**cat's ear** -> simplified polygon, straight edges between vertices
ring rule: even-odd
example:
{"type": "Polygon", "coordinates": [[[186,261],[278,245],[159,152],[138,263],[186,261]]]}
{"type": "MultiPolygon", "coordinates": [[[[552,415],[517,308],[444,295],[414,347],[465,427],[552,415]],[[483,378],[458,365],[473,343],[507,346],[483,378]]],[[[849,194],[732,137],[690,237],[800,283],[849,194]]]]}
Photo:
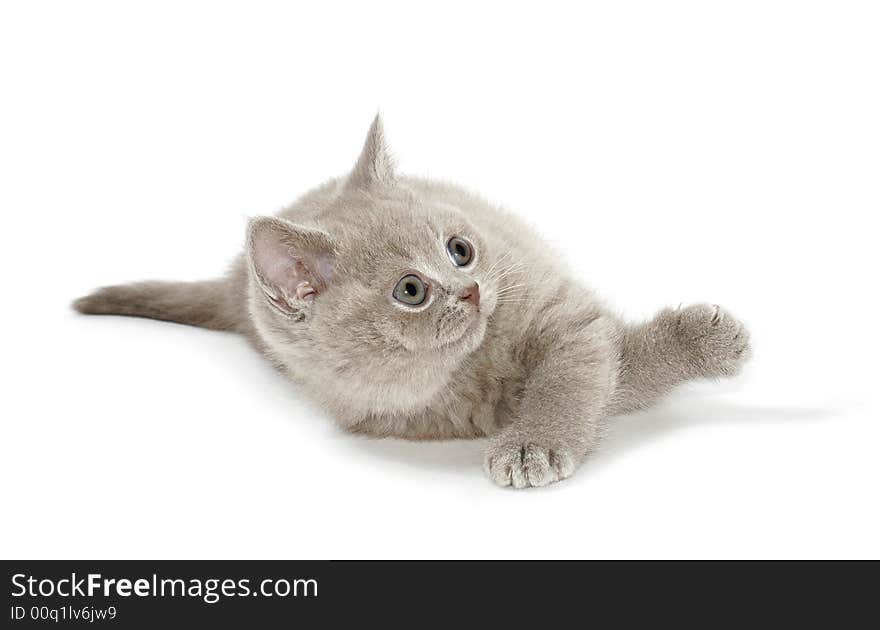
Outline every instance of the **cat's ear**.
{"type": "Polygon", "coordinates": [[[285,313],[292,314],[327,290],[333,280],[335,260],[334,244],[328,234],[322,231],[297,225],[280,218],[263,217],[251,220],[248,228],[247,251],[251,267],[257,281],[270,303],[285,313]]]}
{"type": "Polygon", "coordinates": [[[386,146],[382,121],[378,113],[373,121],[358,160],[348,179],[348,187],[368,188],[374,185],[388,185],[394,183],[395,177],[393,160],[386,146]]]}

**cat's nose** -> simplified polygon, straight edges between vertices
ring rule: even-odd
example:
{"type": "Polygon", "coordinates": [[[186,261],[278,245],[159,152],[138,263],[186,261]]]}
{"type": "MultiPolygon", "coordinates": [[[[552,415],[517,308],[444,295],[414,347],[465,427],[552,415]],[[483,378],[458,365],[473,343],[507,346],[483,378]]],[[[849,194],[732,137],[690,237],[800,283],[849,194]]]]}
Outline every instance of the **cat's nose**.
{"type": "Polygon", "coordinates": [[[479,307],[480,301],[480,296],[479,285],[475,282],[474,284],[461,290],[457,296],[463,301],[471,302],[475,307],[479,307]]]}

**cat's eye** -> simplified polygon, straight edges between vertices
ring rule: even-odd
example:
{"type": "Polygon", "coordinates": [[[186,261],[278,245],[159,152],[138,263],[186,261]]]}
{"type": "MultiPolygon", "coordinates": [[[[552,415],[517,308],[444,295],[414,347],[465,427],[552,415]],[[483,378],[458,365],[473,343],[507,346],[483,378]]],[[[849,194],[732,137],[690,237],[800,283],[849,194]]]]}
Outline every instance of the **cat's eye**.
{"type": "Polygon", "coordinates": [[[467,241],[459,237],[451,237],[447,243],[447,251],[453,263],[457,266],[466,266],[473,260],[473,248],[467,241]]]}
{"type": "Polygon", "coordinates": [[[393,293],[393,297],[398,301],[411,306],[417,306],[421,304],[425,301],[427,293],[427,289],[424,282],[417,276],[411,274],[400,279],[394,289],[393,293]]]}

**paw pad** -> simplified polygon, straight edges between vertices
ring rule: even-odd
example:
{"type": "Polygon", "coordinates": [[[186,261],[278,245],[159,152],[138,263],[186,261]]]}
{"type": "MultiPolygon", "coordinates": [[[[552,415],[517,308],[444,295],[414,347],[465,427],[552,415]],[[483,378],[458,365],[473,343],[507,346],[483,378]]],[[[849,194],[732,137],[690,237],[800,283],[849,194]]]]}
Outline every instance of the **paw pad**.
{"type": "Polygon", "coordinates": [[[576,461],[566,451],[514,440],[495,444],[490,447],[485,457],[484,465],[487,475],[500,486],[512,486],[516,488],[535,487],[543,486],[564,479],[573,473],[576,461]]]}
{"type": "Polygon", "coordinates": [[[717,305],[698,304],[686,307],[677,311],[675,332],[680,342],[688,352],[691,362],[702,376],[730,376],[737,373],[750,355],[749,333],[743,324],[728,312],[717,305]]]}

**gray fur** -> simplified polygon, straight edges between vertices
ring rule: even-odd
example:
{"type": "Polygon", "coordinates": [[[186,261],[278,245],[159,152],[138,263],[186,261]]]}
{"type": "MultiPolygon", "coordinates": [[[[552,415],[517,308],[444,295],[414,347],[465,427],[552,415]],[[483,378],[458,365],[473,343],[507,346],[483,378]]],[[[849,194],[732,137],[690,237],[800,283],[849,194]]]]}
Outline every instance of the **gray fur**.
{"type": "Polygon", "coordinates": [[[662,311],[650,321],[634,325],[621,321],[567,270],[549,248],[519,219],[454,185],[395,174],[377,116],[353,172],[310,191],[276,217],[251,220],[245,250],[224,279],[197,283],[144,283],[104,288],[73,303],[83,313],[135,315],[241,332],[350,431],[377,436],[430,439],[490,437],[484,461],[486,473],[500,486],[541,486],[568,477],[596,445],[607,417],[649,406],[683,381],[735,375],[749,355],[748,332],[735,318],[718,306],[698,305],[662,311]],[[397,280],[410,271],[420,273],[431,282],[431,300],[415,309],[395,302],[390,295],[397,280]],[[466,237],[475,246],[475,261],[467,268],[454,267],[444,248],[450,236],[466,237]],[[476,281],[480,289],[479,307],[458,295],[476,281]]]}

